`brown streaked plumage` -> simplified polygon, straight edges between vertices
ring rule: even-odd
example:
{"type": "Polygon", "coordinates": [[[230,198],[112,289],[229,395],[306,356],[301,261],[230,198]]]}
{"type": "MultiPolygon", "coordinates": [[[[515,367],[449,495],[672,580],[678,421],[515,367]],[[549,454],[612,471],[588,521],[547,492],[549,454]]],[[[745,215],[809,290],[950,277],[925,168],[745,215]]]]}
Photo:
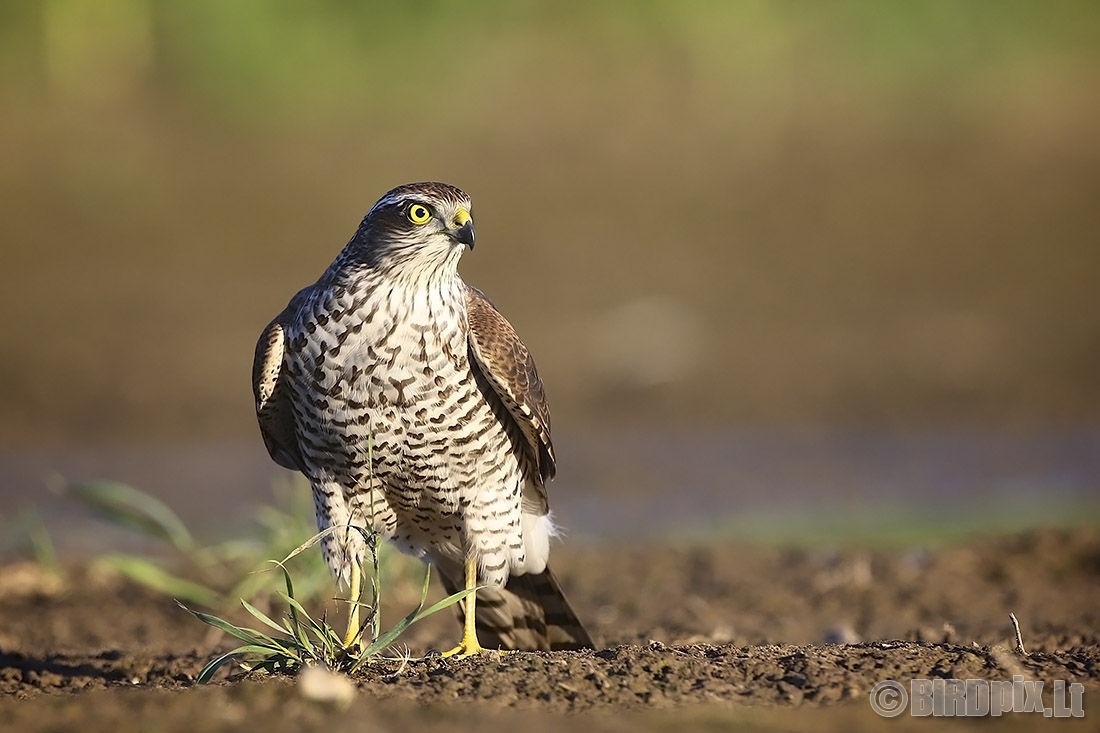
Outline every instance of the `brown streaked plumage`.
{"type": "Polygon", "coordinates": [[[477,288],[467,286],[466,294],[467,314],[471,336],[470,345],[477,364],[490,381],[498,397],[505,403],[513,419],[522,427],[533,460],[537,462],[541,478],[545,481],[552,479],[557,471],[550,434],[550,414],[543,387],[531,355],[511,325],[496,309],[488,298],[477,288]]]}
{"type": "MultiPolygon", "coordinates": [[[[552,527],[545,484],[556,473],[548,406],[534,360],[512,327],[483,294],[458,278],[457,265],[465,246],[473,247],[473,224],[467,194],[445,183],[422,183],[393,188],[374,205],[346,247],[316,283],[300,291],[259,337],[253,371],[253,386],[260,429],[273,461],[305,474],[311,483],[320,527],[371,523],[401,549],[437,565],[448,589],[486,585],[468,604],[466,632],[456,652],[464,655],[481,650],[477,639],[508,649],[564,649],[593,645],[565,598],[547,564],[552,527]]],[[[343,580],[364,550],[356,535],[340,540],[331,532],[323,543],[326,560],[343,580]]]]}

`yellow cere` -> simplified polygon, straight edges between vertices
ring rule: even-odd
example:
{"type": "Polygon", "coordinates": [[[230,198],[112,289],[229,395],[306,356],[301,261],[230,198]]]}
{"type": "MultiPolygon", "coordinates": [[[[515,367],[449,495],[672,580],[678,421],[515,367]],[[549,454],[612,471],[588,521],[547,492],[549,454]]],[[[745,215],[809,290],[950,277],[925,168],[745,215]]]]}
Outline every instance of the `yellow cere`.
{"type": "Polygon", "coordinates": [[[407,214],[408,219],[415,224],[423,224],[429,221],[432,217],[430,210],[425,206],[421,204],[414,204],[409,207],[407,214]]]}
{"type": "Polygon", "coordinates": [[[459,207],[454,217],[453,222],[456,227],[464,226],[471,218],[470,214],[464,207],[459,207]]]}

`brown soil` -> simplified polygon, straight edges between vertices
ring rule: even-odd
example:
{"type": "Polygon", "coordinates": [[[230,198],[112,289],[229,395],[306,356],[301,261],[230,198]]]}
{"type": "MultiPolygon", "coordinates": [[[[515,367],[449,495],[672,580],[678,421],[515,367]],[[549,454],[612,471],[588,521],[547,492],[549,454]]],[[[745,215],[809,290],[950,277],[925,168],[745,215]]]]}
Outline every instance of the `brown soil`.
{"type": "MultiPolygon", "coordinates": [[[[650,549],[601,547],[559,549],[555,561],[577,609],[588,621],[602,648],[594,652],[498,655],[458,661],[430,658],[406,664],[383,661],[357,679],[358,694],[348,708],[330,707],[304,699],[290,679],[246,680],[223,674],[215,685],[197,686],[193,680],[206,658],[226,645],[165,598],[136,587],[75,570],[68,582],[57,586],[34,567],[9,565],[0,575],[0,726],[7,730],[127,729],[202,730],[263,726],[264,730],[315,727],[445,730],[551,729],[566,715],[599,730],[723,726],[737,722],[772,728],[807,727],[841,729],[878,722],[867,703],[868,690],[880,680],[922,677],[1060,679],[1084,682],[1086,717],[1100,682],[1100,532],[1080,529],[981,539],[939,550],[785,549],[727,543],[650,549]],[[1013,652],[1009,611],[1021,618],[1027,657],[1013,652]]],[[[415,651],[444,646],[458,631],[451,617],[412,630],[407,640],[415,651]]],[[[1017,714],[1001,721],[1030,728],[1038,716],[1017,714]]]]}

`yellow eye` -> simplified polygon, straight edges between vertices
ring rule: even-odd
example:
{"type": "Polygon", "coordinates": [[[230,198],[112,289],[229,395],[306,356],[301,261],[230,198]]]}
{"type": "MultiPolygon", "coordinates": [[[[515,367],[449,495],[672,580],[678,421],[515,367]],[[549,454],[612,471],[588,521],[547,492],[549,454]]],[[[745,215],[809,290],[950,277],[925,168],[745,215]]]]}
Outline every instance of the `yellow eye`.
{"type": "Polygon", "coordinates": [[[427,223],[432,217],[431,211],[425,205],[413,203],[407,210],[407,218],[413,223],[419,225],[427,223]]]}

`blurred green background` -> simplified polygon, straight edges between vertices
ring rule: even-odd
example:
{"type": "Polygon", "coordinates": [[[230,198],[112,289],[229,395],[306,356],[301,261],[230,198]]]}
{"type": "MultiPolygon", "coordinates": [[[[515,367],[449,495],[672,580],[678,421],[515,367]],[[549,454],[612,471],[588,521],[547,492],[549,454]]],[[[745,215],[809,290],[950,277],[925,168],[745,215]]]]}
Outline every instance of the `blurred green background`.
{"type": "Polygon", "coordinates": [[[44,0],[0,3],[0,309],[0,440],[8,447],[114,441],[255,439],[249,377],[254,340],[270,317],[329,264],[378,195],[401,182],[437,178],[463,187],[474,201],[480,246],[463,260],[462,274],[490,294],[532,347],[547,383],[557,426],[724,424],[799,425],[1084,425],[1100,419],[1100,7],[1093,2],[407,2],[399,3],[44,0]]]}

